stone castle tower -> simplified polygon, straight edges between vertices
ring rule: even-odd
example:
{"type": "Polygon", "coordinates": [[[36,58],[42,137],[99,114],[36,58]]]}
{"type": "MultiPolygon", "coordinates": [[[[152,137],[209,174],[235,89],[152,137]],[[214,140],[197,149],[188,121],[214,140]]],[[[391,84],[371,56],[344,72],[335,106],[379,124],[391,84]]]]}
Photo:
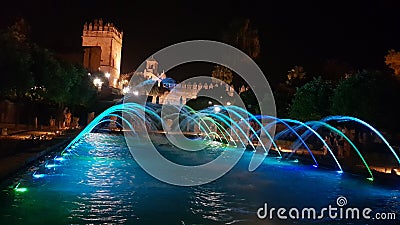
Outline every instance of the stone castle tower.
{"type": "Polygon", "coordinates": [[[98,71],[100,70],[106,74],[109,73],[109,85],[118,89],[118,81],[120,74],[122,42],[123,32],[119,31],[112,23],[103,24],[103,19],[95,19],[93,23],[92,22],[84,24],[82,39],[82,45],[84,48],[84,55],[83,64],[85,68],[92,72],[98,71]]]}
{"type": "Polygon", "coordinates": [[[146,65],[145,72],[155,74],[153,75],[158,75],[158,63],[152,56],[150,59],[146,60],[146,65]]]}

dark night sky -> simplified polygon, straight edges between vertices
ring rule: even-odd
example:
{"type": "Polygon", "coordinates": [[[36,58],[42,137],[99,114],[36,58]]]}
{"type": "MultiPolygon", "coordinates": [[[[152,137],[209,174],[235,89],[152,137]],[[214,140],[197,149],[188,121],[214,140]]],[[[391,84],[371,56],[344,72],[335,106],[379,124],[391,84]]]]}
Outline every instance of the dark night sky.
{"type": "MultiPolygon", "coordinates": [[[[132,71],[144,60],[154,52],[167,46],[181,41],[199,39],[219,40],[223,29],[235,18],[250,18],[254,26],[259,30],[261,46],[261,56],[257,61],[267,78],[275,79],[284,77],[289,69],[296,65],[303,65],[308,73],[317,73],[319,67],[324,60],[333,59],[351,64],[357,68],[384,68],[384,56],[391,47],[400,51],[400,0],[316,1],[226,1],[211,0],[193,1],[133,1],[73,0],[65,2],[40,0],[36,1],[20,0],[2,4],[0,11],[0,28],[4,28],[11,24],[17,17],[24,17],[31,26],[31,37],[34,42],[58,52],[81,52],[81,33],[84,22],[97,18],[102,18],[106,21],[114,22],[124,33],[122,63],[122,72],[132,71]]],[[[177,72],[176,79],[180,79],[184,77],[177,72]]]]}

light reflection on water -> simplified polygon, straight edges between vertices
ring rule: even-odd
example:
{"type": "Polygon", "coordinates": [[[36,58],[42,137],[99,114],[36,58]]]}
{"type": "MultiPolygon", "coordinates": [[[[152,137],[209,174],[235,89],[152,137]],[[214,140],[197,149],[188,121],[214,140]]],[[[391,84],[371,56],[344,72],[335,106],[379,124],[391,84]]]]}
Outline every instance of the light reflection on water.
{"type": "MultiPolygon", "coordinates": [[[[0,194],[0,224],[286,224],[290,223],[307,224],[311,221],[278,220],[268,221],[257,219],[255,213],[265,202],[274,207],[314,207],[318,208],[333,204],[339,195],[345,195],[352,206],[359,207],[368,207],[382,211],[394,211],[400,216],[399,186],[386,187],[368,183],[365,179],[323,170],[285,161],[281,162],[274,158],[269,158],[254,172],[247,172],[248,163],[252,153],[247,152],[235,168],[220,179],[209,184],[195,187],[178,187],[163,183],[146,174],[133,160],[122,136],[99,134],[91,134],[75,149],[80,156],[74,156],[55,169],[45,171],[49,176],[39,179],[32,179],[32,171],[28,170],[18,175],[14,180],[21,179],[21,185],[28,188],[27,193],[17,193],[5,186],[0,194]]],[[[219,150],[212,150],[208,153],[180,151],[163,145],[159,150],[180,162],[191,160],[195,164],[196,156],[202,155],[198,162],[206,161],[215,157],[219,150]]],[[[312,222],[316,224],[365,224],[365,221],[337,221],[323,220],[312,222]]],[[[37,167],[43,168],[43,163],[37,167]]]]}

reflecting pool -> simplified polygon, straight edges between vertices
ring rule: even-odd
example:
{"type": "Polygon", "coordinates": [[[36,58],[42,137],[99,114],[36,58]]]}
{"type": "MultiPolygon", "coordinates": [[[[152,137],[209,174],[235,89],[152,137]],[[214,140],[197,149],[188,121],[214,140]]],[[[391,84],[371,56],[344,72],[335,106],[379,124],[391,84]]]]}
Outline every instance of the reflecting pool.
{"type": "MultiPolygon", "coordinates": [[[[378,182],[369,182],[365,177],[316,168],[311,165],[302,164],[294,158],[286,160],[268,156],[254,172],[248,172],[249,161],[254,153],[250,151],[246,151],[237,165],[223,177],[213,182],[201,186],[189,187],[174,186],[161,182],[149,175],[136,163],[127,147],[123,136],[97,133],[90,133],[75,145],[73,153],[54,158],[56,154],[47,156],[45,160],[18,174],[2,184],[0,196],[0,224],[294,224],[383,224],[398,223],[400,216],[400,184],[398,179],[383,185],[378,182]],[[336,199],[340,196],[347,197],[347,206],[363,208],[368,207],[372,209],[371,216],[378,212],[395,212],[398,220],[343,220],[324,218],[319,220],[293,219],[282,220],[276,217],[262,220],[257,217],[257,210],[266,203],[271,207],[301,208],[310,207],[320,209],[329,205],[337,207],[336,199]]],[[[234,149],[225,149],[212,146],[202,151],[188,152],[166,145],[160,145],[156,148],[165,156],[179,163],[199,164],[214,158],[223,151],[234,151],[234,149]]]]}

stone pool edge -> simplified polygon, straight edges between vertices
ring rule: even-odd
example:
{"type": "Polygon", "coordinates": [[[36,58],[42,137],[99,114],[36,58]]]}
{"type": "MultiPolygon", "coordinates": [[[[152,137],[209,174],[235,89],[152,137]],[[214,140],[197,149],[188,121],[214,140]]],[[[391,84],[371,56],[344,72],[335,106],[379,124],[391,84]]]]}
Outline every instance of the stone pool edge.
{"type": "Polygon", "coordinates": [[[58,150],[64,146],[65,147],[71,141],[72,141],[75,136],[79,134],[79,131],[77,131],[60,138],[57,142],[50,146],[45,146],[41,149],[34,153],[25,152],[1,159],[0,160],[0,183],[4,182],[9,178],[28,167],[38,160],[51,152],[58,150]]]}

